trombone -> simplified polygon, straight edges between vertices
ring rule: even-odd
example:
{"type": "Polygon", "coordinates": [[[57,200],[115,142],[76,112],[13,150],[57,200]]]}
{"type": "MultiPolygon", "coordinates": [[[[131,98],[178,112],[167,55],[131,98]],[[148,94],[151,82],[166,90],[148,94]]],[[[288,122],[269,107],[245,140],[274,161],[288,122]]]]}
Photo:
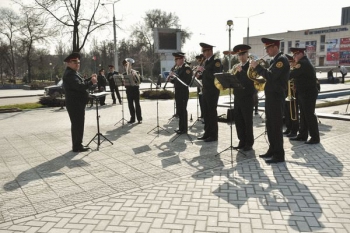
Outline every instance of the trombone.
{"type": "Polygon", "coordinates": [[[288,80],[288,95],[285,101],[289,101],[290,112],[290,116],[291,120],[296,121],[297,119],[297,104],[295,95],[294,84],[294,80],[292,79],[290,80],[288,80]],[[293,109],[293,105],[294,103],[294,107],[293,109]]]}

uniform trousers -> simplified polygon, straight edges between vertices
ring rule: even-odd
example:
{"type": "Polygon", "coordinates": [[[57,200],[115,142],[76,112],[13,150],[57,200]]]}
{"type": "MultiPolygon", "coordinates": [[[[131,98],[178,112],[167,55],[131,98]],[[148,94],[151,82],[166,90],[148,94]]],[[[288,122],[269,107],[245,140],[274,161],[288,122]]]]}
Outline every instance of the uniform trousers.
{"type": "Polygon", "coordinates": [[[140,103],[140,97],[139,86],[129,86],[127,87],[126,88],[126,94],[127,96],[128,106],[130,114],[130,121],[135,121],[135,114],[136,112],[136,117],[138,121],[142,121],[142,117],[140,103]]]}
{"type": "Polygon", "coordinates": [[[240,98],[235,96],[234,101],[234,120],[236,128],[237,136],[239,140],[239,146],[244,146],[249,147],[253,146],[254,142],[253,129],[253,116],[254,96],[252,95],[247,95],[249,96],[244,96],[240,98]]]}
{"type": "Polygon", "coordinates": [[[217,105],[219,97],[220,92],[217,88],[213,88],[209,90],[203,88],[203,93],[202,98],[203,110],[202,108],[204,119],[204,132],[205,130],[203,137],[205,138],[212,137],[213,139],[217,139],[218,137],[218,122],[217,109],[217,105]]]}
{"type": "Polygon", "coordinates": [[[298,91],[298,99],[300,107],[300,125],[298,138],[302,138],[306,140],[310,134],[311,138],[315,140],[320,140],[318,125],[317,118],[315,114],[315,110],[316,100],[318,95],[318,91],[317,88],[312,88],[311,90],[303,91],[298,91]]]}
{"type": "Polygon", "coordinates": [[[85,101],[81,102],[76,102],[75,100],[71,100],[66,98],[66,107],[70,118],[71,124],[72,145],[72,149],[74,150],[78,150],[82,147],[82,143],[84,131],[85,111],[86,103],[85,101]]]}
{"type": "Polygon", "coordinates": [[[180,88],[176,88],[175,91],[175,101],[176,105],[177,113],[179,117],[179,130],[187,132],[188,128],[188,118],[187,105],[189,97],[189,91],[187,87],[186,89],[180,88]]]}
{"type": "Polygon", "coordinates": [[[270,145],[267,154],[271,154],[276,159],[284,159],[285,152],[283,146],[283,116],[285,101],[285,96],[282,94],[274,92],[265,92],[265,105],[266,125],[266,129],[268,138],[270,145]]]}

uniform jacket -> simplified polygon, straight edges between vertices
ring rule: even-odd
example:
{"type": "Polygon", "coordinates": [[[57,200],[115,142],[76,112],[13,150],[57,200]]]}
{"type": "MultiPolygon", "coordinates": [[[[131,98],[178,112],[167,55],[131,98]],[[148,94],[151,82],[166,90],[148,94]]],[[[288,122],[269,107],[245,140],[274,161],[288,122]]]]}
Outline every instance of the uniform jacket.
{"type": "MultiPolygon", "coordinates": [[[[188,85],[189,85],[192,79],[192,74],[193,74],[192,70],[188,64],[184,63],[181,67],[179,67],[176,71],[177,76],[181,79],[181,81],[188,85]]],[[[174,83],[174,88],[178,90],[181,89],[188,89],[188,87],[187,87],[181,83],[181,82],[176,79],[174,79],[174,80],[170,82],[174,83]]]]}
{"type": "Polygon", "coordinates": [[[112,72],[109,72],[107,76],[107,79],[109,83],[110,88],[113,88],[113,90],[116,86],[113,76],[113,75],[117,75],[120,74],[116,71],[112,72]]]}
{"type": "Polygon", "coordinates": [[[259,75],[263,76],[267,81],[265,85],[265,92],[275,92],[280,94],[286,97],[289,76],[290,70],[290,65],[288,60],[280,51],[275,57],[270,64],[269,68],[267,69],[266,69],[260,65],[259,65],[255,68],[259,75]]]}
{"type": "Polygon", "coordinates": [[[309,60],[306,56],[303,56],[298,62],[290,72],[290,77],[295,80],[294,81],[295,86],[298,92],[303,92],[317,88],[317,81],[315,69],[309,60]]]}
{"type": "Polygon", "coordinates": [[[215,91],[219,92],[214,83],[215,78],[214,73],[218,73],[222,72],[223,68],[220,59],[215,59],[213,55],[209,60],[205,61],[204,68],[205,70],[203,71],[201,79],[202,79],[203,89],[203,93],[205,93],[208,91],[215,91]]]}
{"type": "Polygon", "coordinates": [[[90,81],[85,81],[78,72],[68,67],[67,67],[63,76],[63,87],[65,91],[66,101],[67,99],[67,104],[72,102],[87,103],[89,95],[88,91],[89,87],[93,86],[92,82],[90,81]]]}
{"type": "Polygon", "coordinates": [[[242,70],[241,72],[237,72],[236,75],[237,78],[240,83],[244,88],[236,88],[234,89],[234,93],[235,99],[241,99],[245,97],[246,96],[252,96],[255,92],[254,82],[248,78],[247,73],[247,71],[249,67],[249,62],[245,62],[247,63],[242,66],[242,70]]]}

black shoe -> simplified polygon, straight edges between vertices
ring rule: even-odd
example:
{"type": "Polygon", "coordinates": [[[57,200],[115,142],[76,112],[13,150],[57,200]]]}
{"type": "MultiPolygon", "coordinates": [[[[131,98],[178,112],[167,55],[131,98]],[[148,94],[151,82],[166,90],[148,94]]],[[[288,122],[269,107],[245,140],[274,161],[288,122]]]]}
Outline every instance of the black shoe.
{"type": "Polygon", "coordinates": [[[284,162],[286,161],[283,159],[277,159],[273,158],[269,160],[264,161],[268,164],[270,164],[284,162]]]}
{"type": "Polygon", "coordinates": [[[269,158],[273,157],[273,155],[269,153],[267,153],[259,155],[260,158],[269,158]]]}
{"type": "Polygon", "coordinates": [[[138,121],[138,124],[142,124],[142,121],[138,121]]]}
{"type": "Polygon", "coordinates": [[[119,104],[122,104],[122,101],[119,101],[119,104]]]}
{"type": "Polygon", "coordinates": [[[204,142],[210,142],[217,141],[217,138],[209,137],[205,139],[204,142]]]}
{"type": "Polygon", "coordinates": [[[291,131],[288,129],[284,131],[283,134],[290,134],[291,131]]]}
{"type": "Polygon", "coordinates": [[[113,105],[116,105],[116,102],[114,100],[113,105]]]}
{"type": "Polygon", "coordinates": [[[91,148],[87,147],[84,146],[78,149],[73,149],[73,152],[84,152],[89,150],[91,148]]]}
{"type": "Polygon", "coordinates": [[[245,146],[243,149],[243,151],[248,151],[252,150],[252,146],[245,146]]]}
{"type": "Polygon", "coordinates": [[[199,140],[207,140],[205,139],[210,138],[208,137],[203,135],[203,136],[196,138],[199,140]]]}
{"type": "Polygon", "coordinates": [[[240,149],[244,148],[244,145],[240,145],[233,147],[233,149],[240,149]]]}
{"type": "Polygon", "coordinates": [[[297,134],[296,133],[292,133],[292,132],[286,135],[286,136],[290,138],[293,138],[297,136],[297,134]]]}
{"type": "Polygon", "coordinates": [[[255,115],[258,115],[258,112],[255,112],[255,115]]]}
{"type": "Polygon", "coordinates": [[[311,138],[311,139],[305,142],[305,144],[316,144],[320,143],[320,140],[316,140],[311,138]]]}
{"type": "Polygon", "coordinates": [[[135,120],[131,120],[126,123],[130,124],[135,123],[135,120]]]}
{"type": "Polygon", "coordinates": [[[289,139],[292,141],[305,141],[308,139],[303,138],[296,136],[298,137],[292,138],[289,139]]]}

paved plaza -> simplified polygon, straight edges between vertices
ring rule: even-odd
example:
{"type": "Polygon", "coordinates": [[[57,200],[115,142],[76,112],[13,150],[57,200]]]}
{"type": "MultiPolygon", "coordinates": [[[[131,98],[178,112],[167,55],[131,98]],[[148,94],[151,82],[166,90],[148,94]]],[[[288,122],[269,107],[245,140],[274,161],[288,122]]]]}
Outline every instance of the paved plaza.
{"type": "MultiPolygon", "coordinates": [[[[286,162],[270,166],[257,156],[267,151],[268,145],[263,112],[254,117],[255,149],[249,152],[230,150],[232,129],[232,146],[238,143],[234,124],[219,123],[219,141],[207,143],[195,139],[203,133],[203,124],[197,120],[197,100],[191,98],[188,107],[190,129],[188,133],[178,137],[174,131],[178,125],[178,120],[172,117],[174,110],[174,100],[141,100],[143,124],[122,124],[124,118],[129,121],[128,105],[111,105],[111,98],[107,96],[107,105],[99,108],[100,131],[109,141],[103,141],[98,150],[95,141],[91,142],[92,151],[74,154],[71,150],[70,123],[66,109],[52,108],[0,114],[0,232],[177,232],[350,232],[350,130],[349,121],[320,118],[321,144],[309,145],[285,139],[286,162]],[[159,118],[157,122],[157,105],[159,118]]],[[[84,143],[88,143],[97,134],[96,108],[87,108],[85,126],[84,143]]],[[[331,111],[345,111],[344,106],[333,107],[331,111]]],[[[228,109],[221,107],[217,111],[223,115],[228,109]]],[[[221,102],[226,102],[228,97],[220,97],[221,102]]],[[[316,109],[320,113],[329,109],[316,109]]]]}

